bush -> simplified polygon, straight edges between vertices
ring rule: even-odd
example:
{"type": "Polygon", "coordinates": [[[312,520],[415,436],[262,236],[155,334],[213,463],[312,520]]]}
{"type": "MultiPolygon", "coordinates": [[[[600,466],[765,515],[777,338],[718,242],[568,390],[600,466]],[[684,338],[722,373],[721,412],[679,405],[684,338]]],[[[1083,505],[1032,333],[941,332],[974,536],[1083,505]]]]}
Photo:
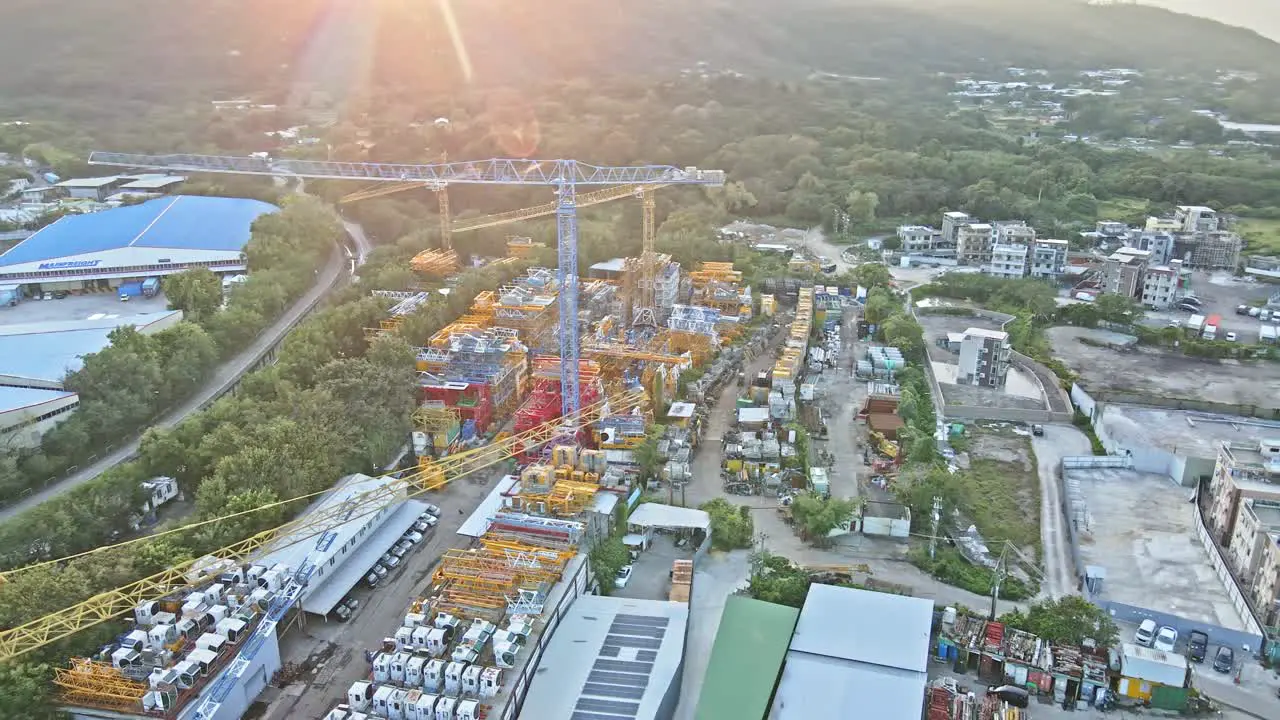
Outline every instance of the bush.
{"type": "Polygon", "coordinates": [[[609,595],[614,591],[616,574],[623,567],[628,564],[630,557],[628,551],[620,538],[611,536],[598,543],[590,552],[589,556],[593,576],[600,589],[600,594],[609,595]]]}
{"type": "Polygon", "coordinates": [[[719,550],[730,550],[752,547],[754,532],[754,525],[748,506],[735,506],[722,498],[717,498],[700,505],[699,509],[708,512],[710,516],[713,548],[719,550]]]}
{"type": "MultiPolygon", "coordinates": [[[[994,579],[992,570],[969,563],[955,548],[939,546],[935,558],[930,558],[926,548],[918,548],[911,551],[908,557],[913,564],[942,582],[958,587],[979,595],[990,596],[994,579]]],[[[1017,578],[1006,576],[1000,587],[1000,598],[1013,601],[1031,599],[1038,591],[1038,587],[1017,578]]]]}

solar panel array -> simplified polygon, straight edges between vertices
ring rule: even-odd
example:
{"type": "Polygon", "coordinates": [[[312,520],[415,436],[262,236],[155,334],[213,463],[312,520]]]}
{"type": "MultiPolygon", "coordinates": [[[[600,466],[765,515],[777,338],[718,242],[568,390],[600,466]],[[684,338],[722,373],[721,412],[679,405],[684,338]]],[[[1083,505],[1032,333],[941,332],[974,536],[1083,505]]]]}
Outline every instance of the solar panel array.
{"type": "Polygon", "coordinates": [[[636,717],[670,621],[669,617],[620,614],[615,616],[577,701],[571,720],[619,720],[636,717]]]}

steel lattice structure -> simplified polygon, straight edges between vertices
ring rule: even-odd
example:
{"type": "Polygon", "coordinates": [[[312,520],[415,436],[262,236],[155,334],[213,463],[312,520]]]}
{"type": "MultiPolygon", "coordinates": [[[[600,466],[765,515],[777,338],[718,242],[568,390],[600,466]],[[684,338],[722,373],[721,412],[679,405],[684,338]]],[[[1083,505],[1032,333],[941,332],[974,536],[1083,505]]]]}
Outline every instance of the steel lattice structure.
{"type": "Polygon", "coordinates": [[[390,164],[176,154],[168,155],[142,155],[98,151],[90,154],[89,164],[199,173],[221,173],[325,179],[423,183],[439,189],[452,184],[535,185],[555,187],[558,195],[555,209],[558,239],[559,331],[562,414],[569,415],[579,408],[579,381],[577,373],[579,354],[576,188],[580,185],[631,185],[640,186],[693,185],[723,186],[726,177],[724,171],[659,165],[608,167],[591,165],[573,160],[494,159],[430,164],[390,164]]]}

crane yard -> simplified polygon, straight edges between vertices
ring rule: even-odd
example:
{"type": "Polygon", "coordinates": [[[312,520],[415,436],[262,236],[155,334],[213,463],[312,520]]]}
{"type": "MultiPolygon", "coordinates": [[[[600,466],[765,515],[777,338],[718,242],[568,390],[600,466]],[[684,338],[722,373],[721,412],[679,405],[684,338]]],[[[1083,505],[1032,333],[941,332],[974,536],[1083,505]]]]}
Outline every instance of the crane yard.
{"type": "MultiPolygon", "coordinates": [[[[410,463],[387,475],[347,477],[290,522],[50,616],[0,632],[0,657],[14,658],[103,622],[127,617],[130,626],[92,657],[77,658],[56,672],[60,703],[75,717],[238,718],[251,711],[345,720],[364,718],[455,720],[517,716],[541,652],[539,637],[552,634],[567,604],[594,587],[586,552],[600,539],[624,532],[615,510],[640,498],[641,446],[650,440],[655,417],[676,399],[681,372],[708,368],[722,348],[743,337],[755,303],[741,273],[728,262],[686,268],[654,250],[653,191],[673,184],[723,185],[723,172],[669,167],[601,168],[568,161],[497,160],[418,166],[185,156],[134,156],[94,152],[91,163],[205,172],[385,181],[385,188],[354,193],[345,202],[425,185],[440,196],[441,246],[413,257],[411,267],[426,283],[450,279],[465,264],[450,240],[454,233],[555,214],[558,267],[529,267],[505,285],[477,293],[463,313],[430,337],[415,338],[417,379],[410,463]],[[578,279],[576,206],[637,197],[644,207],[641,256],[616,260],[620,273],[578,279]],[[463,221],[449,218],[447,186],[456,183],[540,185],[556,189],[558,199],[545,205],[463,221]],[[319,635],[334,638],[324,658],[300,671],[295,651],[319,635]],[[380,642],[354,641],[333,628],[382,626],[380,642]],[[605,189],[576,194],[578,184],[605,189]],[[435,499],[459,515],[443,515],[435,499]]],[[[686,482],[693,405],[675,403],[662,439],[672,452],[654,482],[686,482]]],[[[438,297],[432,290],[390,288],[372,293],[386,301],[387,314],[365,334],[404,333],[405,321],[438,297]]],[[[510,238],[505,257],[481,260],[508,264],[530,257],[541,245],[528,238],[510,238]]],[[[690,564],[681,573],[661,600],[688,604],[690,564]]]]}

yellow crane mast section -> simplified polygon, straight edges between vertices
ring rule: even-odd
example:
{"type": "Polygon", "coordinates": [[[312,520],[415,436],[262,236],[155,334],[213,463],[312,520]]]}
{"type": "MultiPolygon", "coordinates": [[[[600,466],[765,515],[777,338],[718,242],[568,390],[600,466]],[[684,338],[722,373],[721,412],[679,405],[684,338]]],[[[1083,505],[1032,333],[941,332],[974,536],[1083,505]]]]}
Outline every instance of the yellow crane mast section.
{"type": "MultiPolygon", "coordinates": [[[[634,391],[582,408],[578,413],[546,423],[498,442],[431,462],[428,468],[399,479],[386,475],[387,483],[343,503],[257,534],[209,554],[217,559],[241,563],[249,561],[268,546],[282,547],[306,541],[356,518],[376,512],[391,502],[437,489],[460,477],[513,457],[527,447],[543,444],[562,433],[565,425],[585,425],[595,422],[609,414],[644,404],[648,399],[643,391],[634,391]],[[353,506],[364,510],[356,515],[348,514],[353,506]]],[[[190,560],[19,626],[0,631],[0,661],[16,657],[100,623],[130,612],[141,601],[165,596],[200,585],[208,578],[188,576],[198,560],[190,560]]]]}

